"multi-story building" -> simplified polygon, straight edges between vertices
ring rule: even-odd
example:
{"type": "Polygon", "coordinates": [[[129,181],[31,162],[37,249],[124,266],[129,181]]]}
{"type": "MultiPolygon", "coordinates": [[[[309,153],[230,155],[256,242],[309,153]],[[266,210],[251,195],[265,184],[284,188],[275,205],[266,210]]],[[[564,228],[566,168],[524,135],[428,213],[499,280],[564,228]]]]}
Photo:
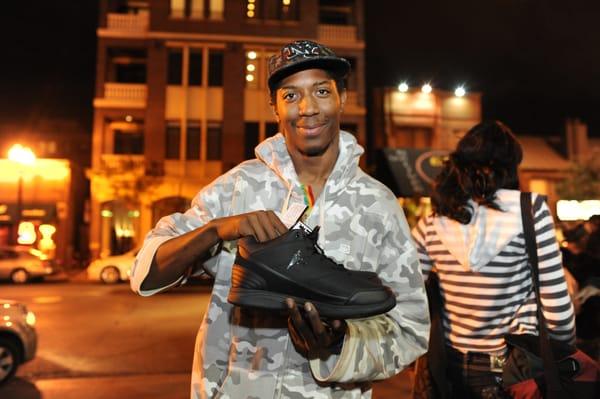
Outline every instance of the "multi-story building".
{"type": "Polygon", "coordinates": [[[223,172],[245,159],[252,158],[257,143],[279,131],[274,115],[268,103],[267,60],[283,44],[300,38],[318,40],[352,62],[353,71],[347,82],[348,102],[343,115],[342,128],[355,134],[360,143],[366,144],[364,64],[363,0],[101,0],[99,16],[96,89],[94,113],[92,166],[88,173],[91,183],[90,248],[93,256],[122,252],[137,244],[161,216],[185,208],[198,190],[223,172]]]}

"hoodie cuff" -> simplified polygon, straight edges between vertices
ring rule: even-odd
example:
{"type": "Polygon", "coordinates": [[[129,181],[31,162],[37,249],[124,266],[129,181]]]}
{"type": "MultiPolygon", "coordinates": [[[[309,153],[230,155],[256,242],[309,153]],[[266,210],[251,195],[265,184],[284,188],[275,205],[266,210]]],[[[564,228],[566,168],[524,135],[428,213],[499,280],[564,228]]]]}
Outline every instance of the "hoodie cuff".
{"type": "Polygon", "coordinates": [[[333,354],[324,360],[318,359],[311,359],[309,363],[313,375],[316,380],[322,382],[348,382],[352,376],[347,374],[351,371],[356,356],[356,352],[360,338],[356,335],[360,332],[352,320],[346,320],[347,324],[347,330],[341,345],[341,350],[339,355],[333,354]]]}
{"type": "Polygon", "coordinates": [[[142,248],[139,252],[136,258],[131,272],[130,281],[130,285],[132,290],[142,296],[150,296],[166,289],[184,282],[186,276],[182,276],[172,283],[160,288],[149,290],[142,290],[141,286],[148,274],[154,257],[159,246],[174,237],[162,236],[158,236],[146,240],[142,248]]]}

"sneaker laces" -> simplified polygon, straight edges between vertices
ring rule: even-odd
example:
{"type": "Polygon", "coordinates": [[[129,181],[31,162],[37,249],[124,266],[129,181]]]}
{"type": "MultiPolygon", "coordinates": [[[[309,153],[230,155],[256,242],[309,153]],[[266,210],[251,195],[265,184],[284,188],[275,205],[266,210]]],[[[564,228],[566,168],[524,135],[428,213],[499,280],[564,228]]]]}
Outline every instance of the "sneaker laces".
{"type": "Polygon", "coordinates": [[[322,247],[318,243],[318,233],[320,229],[320,226],[316,226],[312,231],[308,232],[304,231],[307,233],[306,236],[311,242],[310,248],[313,250],[313,254],[317,253],[316,254],[321,257],[326,259],[327,263],[339,269],[344,269],[342,270],[349,271],[342,264],[338,263],[333,259],[326,255],[322,247]]]}

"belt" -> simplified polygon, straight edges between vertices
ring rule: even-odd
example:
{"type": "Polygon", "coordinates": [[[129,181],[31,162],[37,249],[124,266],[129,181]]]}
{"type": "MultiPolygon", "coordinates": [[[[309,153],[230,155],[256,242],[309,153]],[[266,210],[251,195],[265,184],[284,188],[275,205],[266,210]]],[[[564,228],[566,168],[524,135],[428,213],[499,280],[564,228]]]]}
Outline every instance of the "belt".
{"type": "Polygon", "coordinates": [[[499,356],[480,352],[468,352],[464,353],[447,346],[447,353],[450,361],[454,363],[460,363],[463,367],[467,367],[472,369],[484,371],[490,371],[496,373],[501,373],[507,357],[503,355],[499,356]]]}

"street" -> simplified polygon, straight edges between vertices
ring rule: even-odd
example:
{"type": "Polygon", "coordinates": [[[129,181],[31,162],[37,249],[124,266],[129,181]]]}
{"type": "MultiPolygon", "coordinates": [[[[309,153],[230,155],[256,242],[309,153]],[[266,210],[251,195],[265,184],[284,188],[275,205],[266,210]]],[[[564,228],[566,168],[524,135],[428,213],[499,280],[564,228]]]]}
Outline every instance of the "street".
{"type": "MultiPolygon", "coordinates": [[[[19,286],[4,283],[0,284],[0,296],[20,301],[36,314],[39,343],[36,358],[20,368],[15,379],[0,388],[0,399],[56,399],[85,398],[92,399],[121,397],[134,398],[189,398],[189,377],[192,361],[194,340],[208,301],[211,287],[207,285],[186,286],[145,299],[132,293],[127,283],[111,286],[85,282],[46,282],[19,286]]],[[[409,387],[407,372],[398,377],[376,384],[373,397],[377,398],[406,397],[409,387]]]]}

